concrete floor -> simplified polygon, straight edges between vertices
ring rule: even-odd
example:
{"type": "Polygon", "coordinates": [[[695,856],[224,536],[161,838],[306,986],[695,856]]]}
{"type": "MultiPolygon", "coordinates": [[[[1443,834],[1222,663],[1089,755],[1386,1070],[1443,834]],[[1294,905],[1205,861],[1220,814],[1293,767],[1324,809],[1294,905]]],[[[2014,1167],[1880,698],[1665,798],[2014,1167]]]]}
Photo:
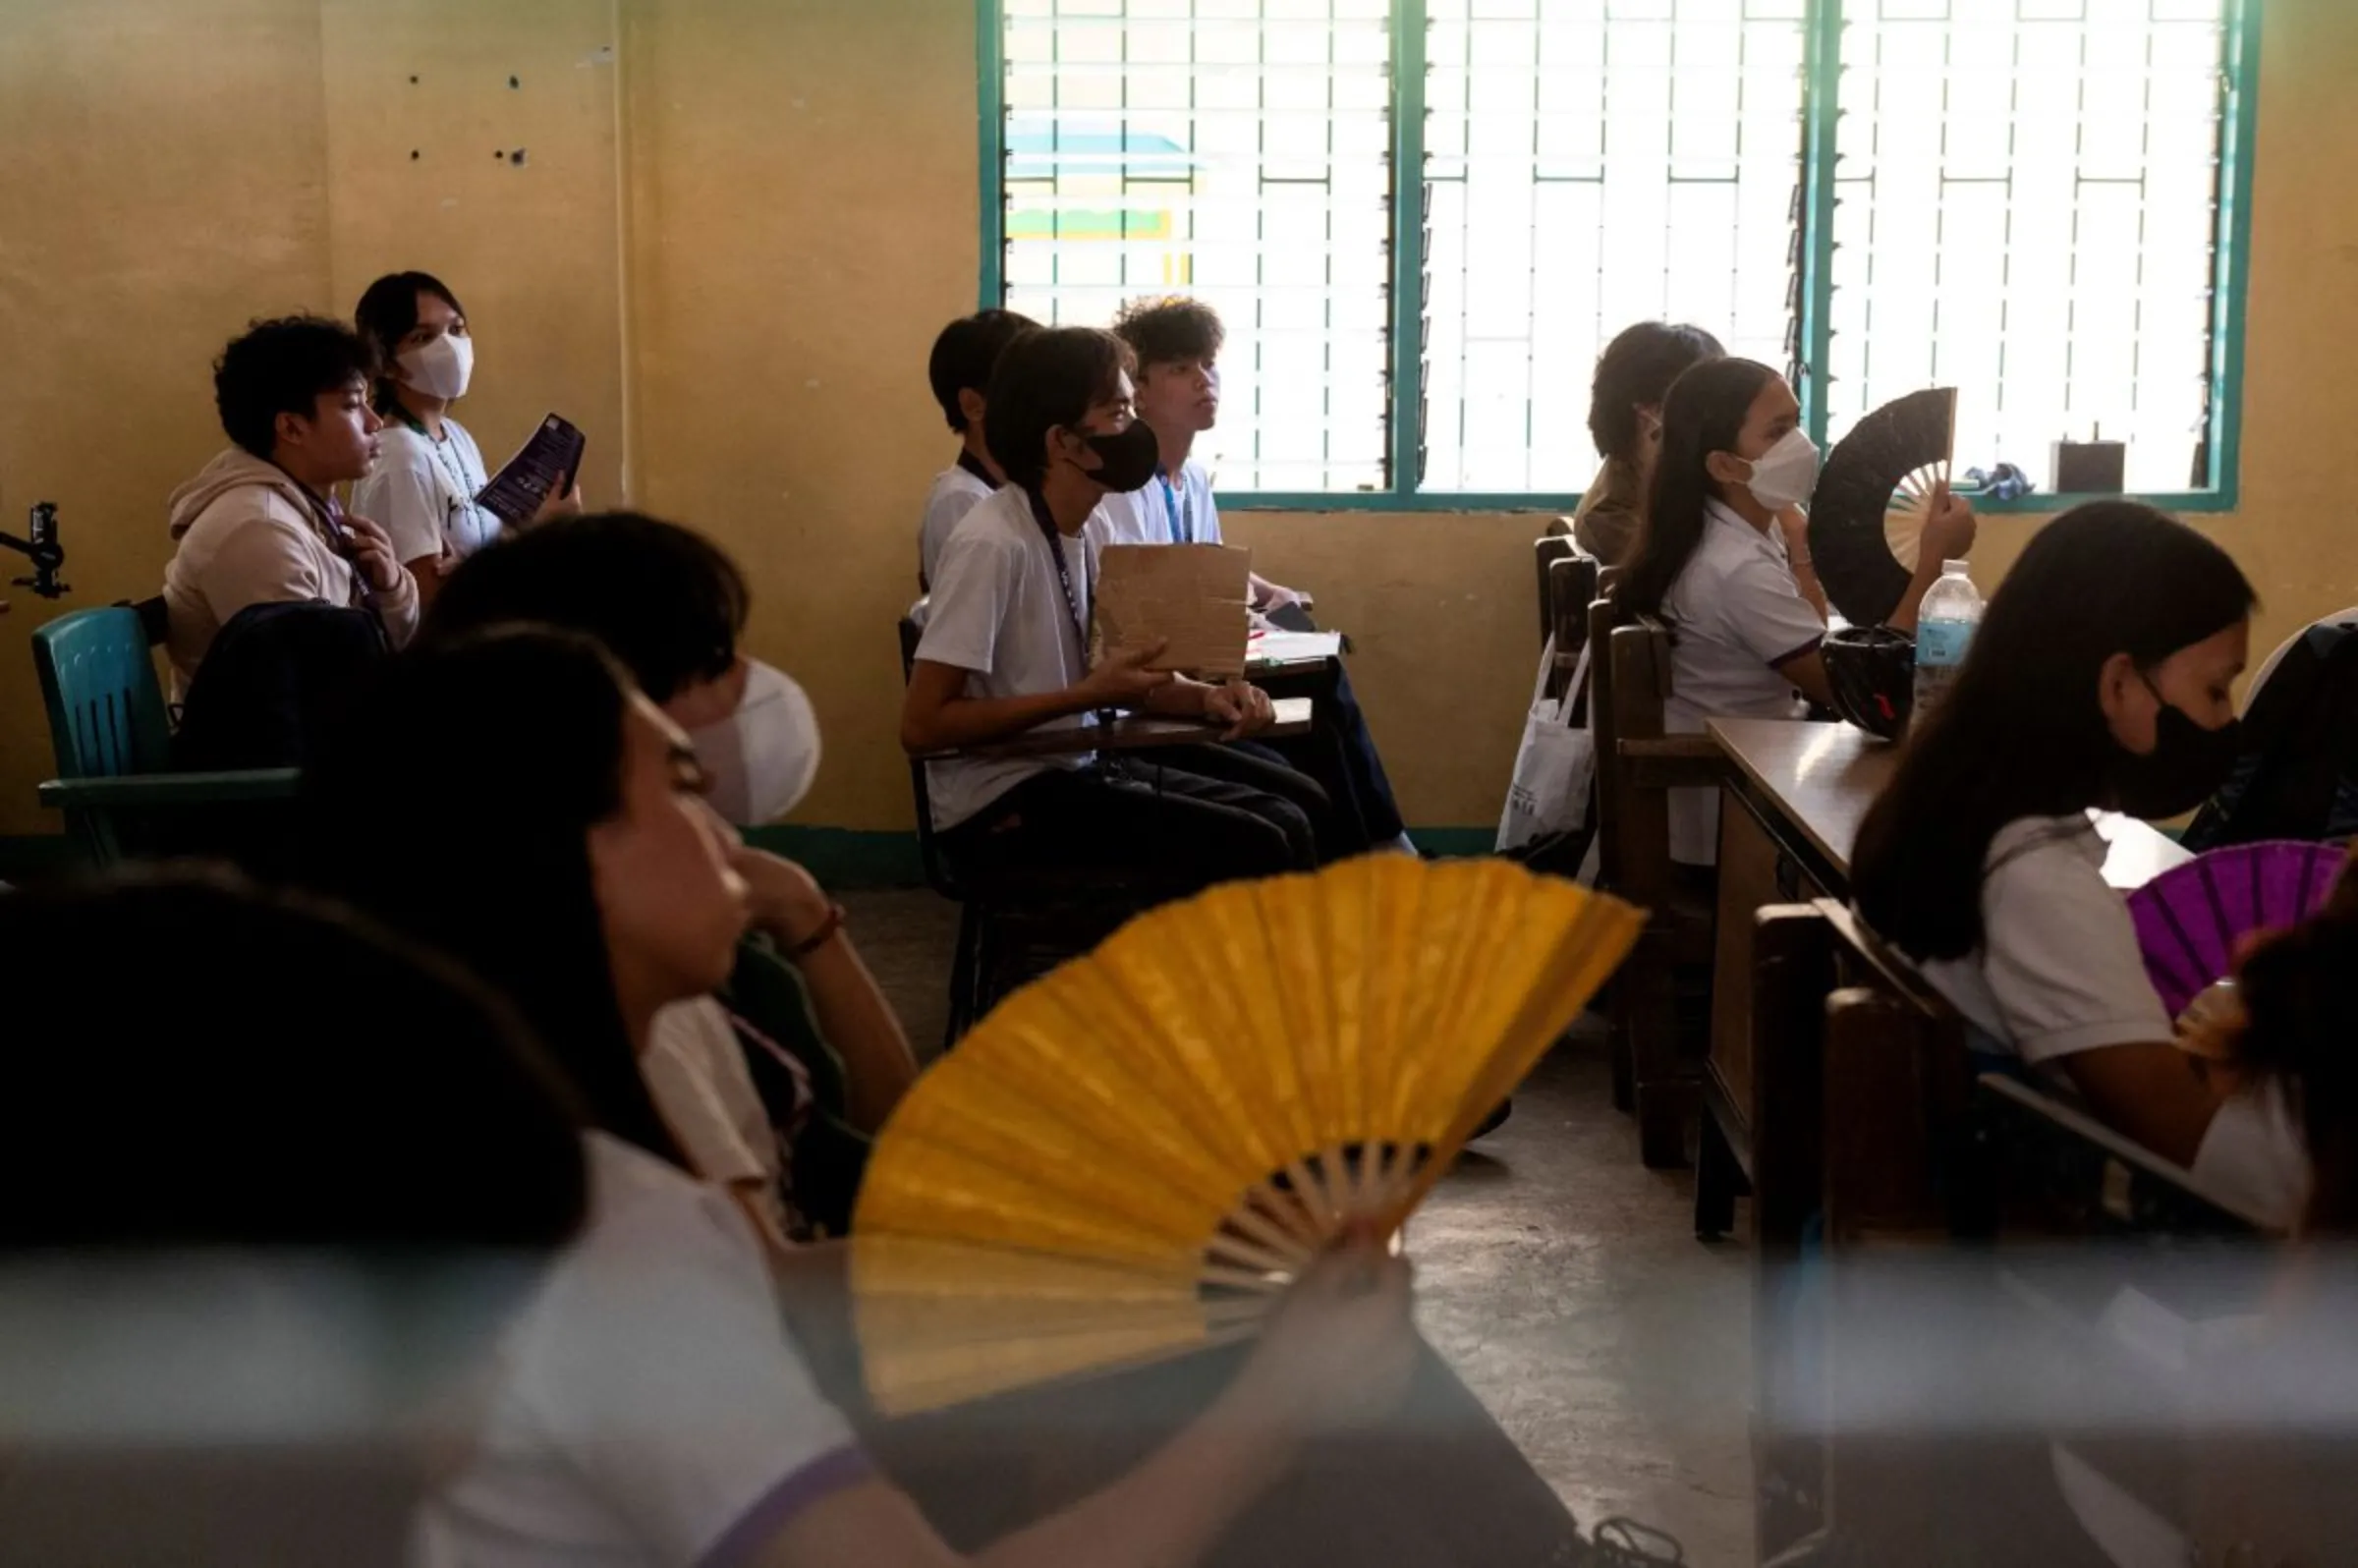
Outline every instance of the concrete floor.
{"type": "MultiPolygon", "coordinates": [[[[1534,1074],[1509,1122],[1467,1153],[1410,1227],[1422,1328],[1587,1528],[1618,1514],[1666,1532],[1683,1543],[1687,1562],[1713,1567],[1751,1562],[1747,1404],[1750,1372],[1748,1258],[1738,1242],[1706,1247],[1691,1235],[1692,1177],[1647,1171],[1638,1163],[1634,1124],[1612,1109],[1601,1036],[1586,1028],[1534,1074]]],[[[938,1049],[955,929],[955,910],[927,891],[847,894],[855,938],[925,1056],[938,1049]]]]}

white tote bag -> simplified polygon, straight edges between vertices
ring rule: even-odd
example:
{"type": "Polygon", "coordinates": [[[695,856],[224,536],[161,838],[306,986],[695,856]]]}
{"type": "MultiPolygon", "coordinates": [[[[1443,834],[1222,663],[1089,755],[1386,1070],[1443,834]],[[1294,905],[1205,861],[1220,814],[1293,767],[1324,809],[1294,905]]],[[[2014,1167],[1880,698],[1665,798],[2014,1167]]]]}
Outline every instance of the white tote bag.
{"type": "Polygon", "coordinates": [[[1569,716],[1590,674],[1588,650],[1585,645],[1561,702],[1545,698],[1546,681],[1555,659],[1552,637],[1544,648],[1494,848],[1502,854],[1553,833],[1573,831],[1585,824],[1595,766],[1594,740],[1588,730],[1574,726],[1569,716]]]}

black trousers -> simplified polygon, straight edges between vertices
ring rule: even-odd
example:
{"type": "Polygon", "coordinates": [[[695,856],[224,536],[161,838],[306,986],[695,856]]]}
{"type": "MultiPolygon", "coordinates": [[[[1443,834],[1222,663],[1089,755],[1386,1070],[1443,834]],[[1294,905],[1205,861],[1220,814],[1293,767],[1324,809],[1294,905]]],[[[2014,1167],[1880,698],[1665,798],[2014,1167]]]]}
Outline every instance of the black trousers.
{"type": "Polygon", "coordinates": [[[1093,870],[1135,875],[1153,890],[1174,897],[1229,880],[1255,878],[1313,868],[1323,859],[1316,822],[1333,816],[1332,803],[1315,783],[1282,764],[1217,748],[1174,748],[1102,759],[1100,765],[1081,770],[1050,768],[1020,783],[942,838],[941,847],[959,879],[980,891],[1020,884],[1027,872],[1093,870]],[[1217,768],[1217,777],[1189,764],[1217,768]]]}
{"type": "Polygon", "coordinates": [[[1382,763],[1340,658],[1326,660],[1320,670],[1271,677],[1257,681],[1272,698],[1309,697],[1314,702],[1313,731],[1307,735],[1266,743],[1269,750],[1319,783],[1334,802],[1337,813],[1349,819],[1364,848],[1389,846],[1401,836],[1405,825],[1382,763]]]}

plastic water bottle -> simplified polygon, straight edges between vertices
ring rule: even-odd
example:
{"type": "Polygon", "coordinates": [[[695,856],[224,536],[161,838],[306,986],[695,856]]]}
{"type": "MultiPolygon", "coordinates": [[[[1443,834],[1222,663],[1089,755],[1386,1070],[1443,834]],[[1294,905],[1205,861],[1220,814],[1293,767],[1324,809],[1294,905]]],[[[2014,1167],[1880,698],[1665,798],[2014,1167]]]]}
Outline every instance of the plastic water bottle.
{"type": "Polygon", "coordinates": [[[1955,679],[1984,611],[1984,601],[1970,578],[1966,561],[1946,560],[1939,579],[1928,589],[1920,607],[1917,628],[1912,724],[1920,724],[1944,697],[1955,679]]]}

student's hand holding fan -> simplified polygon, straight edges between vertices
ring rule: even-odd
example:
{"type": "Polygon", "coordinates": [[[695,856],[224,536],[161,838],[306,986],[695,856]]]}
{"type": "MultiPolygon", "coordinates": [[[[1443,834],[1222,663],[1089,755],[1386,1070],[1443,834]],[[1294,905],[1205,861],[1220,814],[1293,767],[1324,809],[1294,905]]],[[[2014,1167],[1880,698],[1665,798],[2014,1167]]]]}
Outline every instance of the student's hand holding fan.
{"type": "Polygon", "coordinates": [[[1416,1366],[1418,1341],[1411,1318],[1413,1270],[1405,1259],[1390,1255],[1372,1229],[1346,1238],[1312,1264],[1272,1316],[1236,1389],[1268,1425],[1309,1432],[1345,1429],[1387,1415],[1405,1395],[1416,1366]]]}
{"type": "Polygon", "coordinates": [[[2149,979],[2177,1025],[2177,1044],[2206,1062],[2220,1087],[2230,1087],[2244,1017],[2234,979],[2246,958],[2270,938],[2316,914],[2358,897],[2342,845],[2298,841],[2276,841],[2234,846],[2206,853],[2155,878],[2128,898],[2149,979]]]}
{"type": "Polygon", "coordinates": [[[1164,644],[1158,642],[1136,649],[1108,651],[1086,679],[1082,687],[1098,706],[1115,708],[1135,706],[1152,693],[1177,680],[1175,673],[1147,667],[1164,652],[1164,644]]]}

